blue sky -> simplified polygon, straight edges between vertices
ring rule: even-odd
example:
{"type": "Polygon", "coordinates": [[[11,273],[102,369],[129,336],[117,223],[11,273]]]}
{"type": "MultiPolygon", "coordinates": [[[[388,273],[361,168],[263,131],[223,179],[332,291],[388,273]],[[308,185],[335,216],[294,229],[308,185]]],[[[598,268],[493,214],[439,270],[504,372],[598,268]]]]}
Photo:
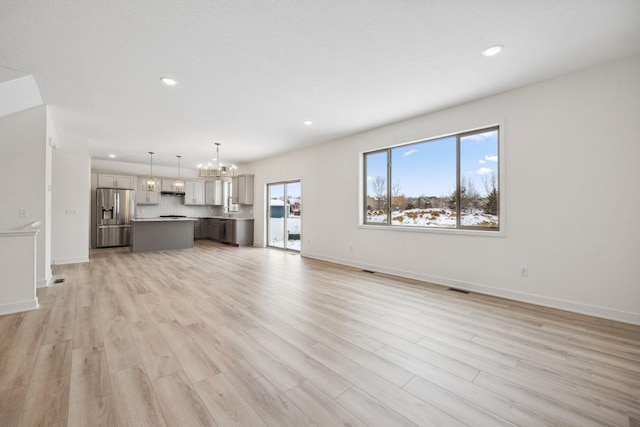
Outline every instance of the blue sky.
{"type": "MultiPolygon", "coordinates": [[[[398,147],[392,150],[393,184],[399,183],[400,193],[410,197],[416,197],[421,195],[432,196],[439,196],[448,195],[454,191],[456,183],[456,157],[455,136],[441,139],[398,147]]],[[[482,196],[486,195],[482,180],[484,175],[490,178],[494,172],[497,177],[498,133],[494,131],[476,134],[461,139],[461,174],[469,181],[473,182],[475,187],[482,196]]],[[[386,176],[386,154],[380,154],[367,156],[367,179],[371,180],[378,176],[386,176]]]]}
{"type": "MultiPolygon", "coordinates": [[[[287,196],[291,201],[300,199],[301,191],[301,182],[291,182],[287,184],[287,196]]],[[[269,187],[269,193],[268,195],[269,199],[277,199],[284,200],[284,184],[270,184],[269,187]]]]}

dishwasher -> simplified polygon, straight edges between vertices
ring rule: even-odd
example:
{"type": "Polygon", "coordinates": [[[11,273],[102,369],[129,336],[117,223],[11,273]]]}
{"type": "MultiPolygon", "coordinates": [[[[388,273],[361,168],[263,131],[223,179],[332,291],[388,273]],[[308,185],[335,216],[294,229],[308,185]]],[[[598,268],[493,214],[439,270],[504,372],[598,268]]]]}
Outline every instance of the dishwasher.
{"type": "Polygon", "coordinates": [[[224,243],[235,244],[235,225],[233,220],[224,220],[220,222],[222,227],[221,231],[222,237],[221,241],[224,243]]]}

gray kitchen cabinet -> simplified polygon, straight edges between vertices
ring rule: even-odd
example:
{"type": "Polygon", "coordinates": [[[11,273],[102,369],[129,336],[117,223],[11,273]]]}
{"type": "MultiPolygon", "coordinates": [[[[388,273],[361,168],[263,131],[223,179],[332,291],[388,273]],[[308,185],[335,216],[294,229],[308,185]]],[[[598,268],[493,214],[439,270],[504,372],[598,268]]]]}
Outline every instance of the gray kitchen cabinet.
{"type": "Polygon", "coordinates": [[[146,178],[139,177],[138,180],[138,190],[136,196],[136,204],[160,204],[161,197],[160,186],[160,180],[155,178],[155,185],[154,190],[149,190],[146,184],[146,178]]]}
{"type": "Polygon", "coordinates": [[[214,241],[221,241],[222,220],[218,219],[210,219],[210,225],[209,229],[210,231],[209,238],[214,241]]]}
{"type": "Polygon", "coordinates": [[[208,219],[209,224],[208,228],[209,232],[208,238],[215,241],[237,246],[253,246],[253,219],[216,218],[208,219]]]}
{"type": "Polygon", "coordinates": [[[253,246],[254,230],[254,223],[253,219],[249,220],[243,220],[235,220],[234,223],[235,223],[233,239],[233,244],[237,246],[253,246]]]}
{"type": "Polygon", "coordinates": [[[203,239],[209,239],[210,237],[210,222],[211,220],[207,218],[204,218],[199,220],[200,224],[200,238],[203,239]]]}
{"type": "Polygon", "coordinates": [[[252,205],[254,200],[254,175],[239,175],[232,178],[232,202],[235,204],[252,205]]]}
{"type": "Polygon", "coordinates": [[[212,181],[205,181],[205,204],[208,205],[223,206],[223,180],[214,180],[212,181]]]}
{"type": "Polygon", "coordinates": [[[185,190],[184,205],[205,205],[205,181],[186,181],[185,186],[185,190]]]}
{"type": "Polygon", "coordinates": [[[161,191],[164,192],[170,192],[174,190],[172,190],[173,180],[167,179],[162,179],[161,182],[161,191]]]}
{"type": "Polygon", "coordinates": [[[203,238],[202,235],[201,230],[202,220],[198,220],[200,219],[194,221],[194,239],[198,239],[203,238]]]}
{"type": "Polygon", "coordinates": [[[97,174],[97,187],[102,188],[110,188],[131,189],[135,189],[136,176],[130,176],[110,174],[97,174]]]}

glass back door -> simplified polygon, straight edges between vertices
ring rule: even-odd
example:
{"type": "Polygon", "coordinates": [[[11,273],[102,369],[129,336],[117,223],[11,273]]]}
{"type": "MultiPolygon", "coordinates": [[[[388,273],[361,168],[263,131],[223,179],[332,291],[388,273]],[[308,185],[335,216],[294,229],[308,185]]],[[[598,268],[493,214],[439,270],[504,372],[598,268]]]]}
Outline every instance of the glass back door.
{"type": "Polygon", "coordinates": [[[268,196],[267,201],[267,234],[268,246],[291,250],[300,251],[301,247],[302,224],[301,223],[301,181],[289,181],[285,182],[268,184],[267,189],[268,196]]]}

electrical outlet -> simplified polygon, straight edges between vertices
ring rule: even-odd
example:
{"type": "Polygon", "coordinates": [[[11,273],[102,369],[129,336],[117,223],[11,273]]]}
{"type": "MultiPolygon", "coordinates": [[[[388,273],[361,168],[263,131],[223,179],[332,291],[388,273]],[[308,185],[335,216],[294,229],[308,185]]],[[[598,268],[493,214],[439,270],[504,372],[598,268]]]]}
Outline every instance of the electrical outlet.
{"type": "Polygon", "coordinates": [[[520,272],[520,276],[524,277],[528,277],[528,267],[524,266],[523,266],[519,268],[520,272]]]}
{"type": "Polygon", "coordinates": [[[349,245],[349,251],[352,252],[354,251],[354,249],[353,245],[349,245]]]}

